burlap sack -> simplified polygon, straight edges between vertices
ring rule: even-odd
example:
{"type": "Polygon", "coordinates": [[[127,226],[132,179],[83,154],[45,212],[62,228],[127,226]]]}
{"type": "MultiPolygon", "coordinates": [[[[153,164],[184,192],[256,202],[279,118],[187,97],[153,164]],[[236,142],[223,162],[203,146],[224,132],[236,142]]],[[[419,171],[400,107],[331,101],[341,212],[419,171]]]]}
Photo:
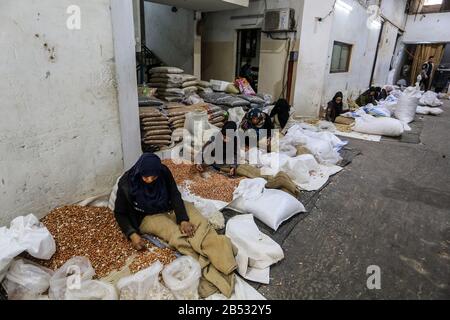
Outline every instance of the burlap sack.
{"type": "Polygon", "coordinates": [[[335,121],[336,124],[349,125],[351,125],[355,123],[355,119],[346,117],[338,116],[335,121]]]}
{"type": "Polygon", "coordinates": [[[158,73],[167,74],[183,74],[184,70],[174,67],[156,67],[151,69],[150,69],[149,73],[152,74],[158,73]]]}
{"type": "Polygon", "coordinates": [[[185,88],[197,86],[198,82],[195,80],[193,81],[187,81],[183,83],[182,84],[182,88],[185,88]]]}
{"type": "Polygon", "coordinates": [[[312,154],[311,153],[306,147],[302,146],[298,146],[296,147],[297,151],[297,156],[308,154],[312,154]]]}

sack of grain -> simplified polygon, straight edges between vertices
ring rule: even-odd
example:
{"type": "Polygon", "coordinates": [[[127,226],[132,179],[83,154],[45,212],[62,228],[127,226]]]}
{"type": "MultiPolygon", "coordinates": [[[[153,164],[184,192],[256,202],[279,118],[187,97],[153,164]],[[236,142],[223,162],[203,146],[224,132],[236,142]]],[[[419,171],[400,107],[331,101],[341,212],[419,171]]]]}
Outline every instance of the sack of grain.
{"type": "Polygon", "coordinates": [[[187,107],[185,105],[180,103],[173,102],[171,103],[167,103],[165,107],[166,109],[170,110],[172,109],[183,108],[187,107]]]}
{"type": "Polygon", "coordinates": [[[161,84],[170,84],[180,86],[184,83],[183,82],[181,78],[179,79],[158,78],[152,78],[154,77],[150,78],[150,83],[161,84]]]}
{"type": "Polygon", "coordinates": [[[179,116],[175,116],[170,118],[169,121],[170,123],[174,123],[180,120],[185,120],[185,115],[181,115],[179,116]]]}
{"type": "Polygon", "coordinates": [[[212,84],[210,82],[204,81],[198,81],[197,85],[200,87],[205,88],[212,88],[212,84]]]}
{"type": "Polygon", "coordinates": [[[199,300],[198,288],[201,275],[201,269],[200,265],[196,260],[189,256],[184,256],[177,259],[166,267],[163,271],[162,274],[164,282],[178,300],[199,300]]]}
{"type": "Polygon", "coordinates": [[[188,86],[190,87],[186,87],[182,90],[183,94],[187,95],[188,94],[196,93],[198,89],[196,86],[188,86]]]}
{"type": "Polygon", "coordinates": [[[169,140],[156,140],[144,139],[144,143],[150,145],[160,146],[164,146],[169,145],[171,141],[169,140]]]}
{"type": "Polygon", "coordinates": [[[180,96],[181,97],[175,96],[177,97],[171,96],[165,96],[167,97],[162,97],[165,101],[172,102],[180,102],[184,99],[180,96]]]}
{"type": "Polygon", "coordinates": [[[171,135],[159,135],[151,134],[147,134],[144,136],[144,140],[161,141],[171,141],[171,135]]]}
{"type": "Polygon", "coordinates": [[[174,67],[156,67],[151,69],[150,69],[149,73],[152,74],[158,73],[169,74],[183,74],[184,70],[174,67]]]}
{"type": "Polygon", "coordinates": [[[218,117],[222,117],[224,116],[226,112],[222,110],[218,110],[220,111],[216,111],[213,113],[209,113],[209,110],[208,112],[208,116],[210,120],[218,117]]]}
{"type": "Polygon", "coordinates": [[[146,135],[171,135],[172,131],[169,129],[157,129],[155,130],[150,130],[146,131],[146,135]]]}
{"type": "Polygon", "coordinates": [[[191,81],[187,81],[182,83],[182,88],[192,87],[197,86],[198,82],[195,80],[191,81]]]}
{"type": "Polygon", "coordinates": [[[197,77],[193,76],[195,75],[186,74],[182,74],[183,82],[193,81],[197,81],[197,77]]]}
{"type": "Polygon", "coordinates": [[[179,81],[183,82],[184,81],[184,77],[183,74],[179,74],[161,73],[153,73],[152,75],[151,73],[151,78],[165,79],[166,82],[169,79],[173,81],[179,81]]]}
{"type": "Polygon", "coordinates": [[[161,82],[156,82],[154,83],[150,83],[149,85],[154,88],[162,89],[167,88],[178,88],[181,86],[178,84],[169,83],[161,82]]]}
{"type": "Polygon", "coordinates": [[[212,124],[214,124],[222,122],[226,119],[225,118],[224,116],[221,116],[210,120],[209,122],[212,124]]]}
{"type": "Polygon", "coordinates": [[[336,124],[349,125],[350,125],[354,124],[355,120],[352,118],[345,117],[339,116],[338,116],[335,121],[336,124]]]}
{"type": "Polygon", "coordinates": [[[166,88],[162,89],[158,89],[158,95],[166,95],[164,94],[171,95],[183,95],[184,93],[183,89],[177,88],[166,88]]]}

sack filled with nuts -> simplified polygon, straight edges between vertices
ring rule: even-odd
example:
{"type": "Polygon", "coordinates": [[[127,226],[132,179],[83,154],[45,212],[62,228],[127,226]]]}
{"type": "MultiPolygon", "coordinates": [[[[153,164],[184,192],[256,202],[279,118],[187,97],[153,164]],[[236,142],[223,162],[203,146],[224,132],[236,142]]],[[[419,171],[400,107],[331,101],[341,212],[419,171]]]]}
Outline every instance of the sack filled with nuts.
{"type": "Polygon", "coordinates": [[[162,262],[157,261],[147,268],[131,276],[120,279],[116,286],[120,292],[119,300],[174,300],[174,297],[170,290],[161,284],[159,280],[159,275],[163,268],[162,262]]]}
{"type": "Polygon", "coordinates": [[[198,288],[201,275],[201,268],[199,263],[193,258],[189,256],[184,256],[177,259],[166,267],[163,271],[162,274],[164,282],[171,291],[177,300],[198,300],[199,298],[198,288]]]}

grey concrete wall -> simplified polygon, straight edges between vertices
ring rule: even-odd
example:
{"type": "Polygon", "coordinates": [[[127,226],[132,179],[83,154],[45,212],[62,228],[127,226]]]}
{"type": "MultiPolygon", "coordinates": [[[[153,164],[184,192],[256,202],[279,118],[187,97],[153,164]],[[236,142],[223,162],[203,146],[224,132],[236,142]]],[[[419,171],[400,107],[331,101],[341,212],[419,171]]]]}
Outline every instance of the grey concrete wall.
{"type": "Polygon", "coordinates": [[[168,65],[178,67],[184,69],[186,73],[192,74],[194,70],[194,44],[195,30],[194,11],[179,8],[176,13],[172,12],[170,6],[162,5],[154,3],[146,2],[145,7],[146,44],[162,61],[168,65]]]}
{"type": "Polygon", "coordinates": [[[42,216],[56,206],[73,203],[90,196],[108,192],[123,168],[122,153],[115,71],[110,4],[110,0],[42,0],[38,1],[16,0],[1,0],[0,5],[0,73],[2,77],[0,84],[0,225],[6,224],[15,216],[33,213],[42,216]],[[69,16],[66,12],[69,5],[78,5],[81,10],[81,30],[70,30],[65,26],[69,16]]]}
{"type": "Polygon", "coordinates": [[[417,16],[413,15],[409,15],[407,20],[405,37],[404,41],[407,43],[420,43],[424,42],[443,43],[450,42],[450,12],[445,12],[443,13],[438,13],[419,15],[417,16]]]}
{"type": "MultiPolygon", "coordinates": [[[[248,8],[244,8],[219,12],[207,13],[205,21],[205,33],[202,38],[202,77],[206,80],[214,79],[228,81],[234,81],[235,77],[237,44],[237,30],[242,29],[254,29],[263,28],[263,18],[254,15],[263,15],[265,8],[265,2],[262,0],[257,1],[251,1],[248,8]]],[[[286,40],[273,40],[267,34],[262,34],[259,63],[259,82],[258,89],[260,93],[268,93],[278,98],[282,91],[283,87],[282,81],[288,47],[286,40]]],[[[302,26],[303,8],[303,4],[304,0],[267,0],[267,9],[288,8],[294,8],[298,26],[302,26]]],[[[300,32],[288,35],[292,38],[291,45],[291,51],[297,51],[300,32]]],[[[284,38],[285,34],[280,34],[273,37],[284,38]]]]}

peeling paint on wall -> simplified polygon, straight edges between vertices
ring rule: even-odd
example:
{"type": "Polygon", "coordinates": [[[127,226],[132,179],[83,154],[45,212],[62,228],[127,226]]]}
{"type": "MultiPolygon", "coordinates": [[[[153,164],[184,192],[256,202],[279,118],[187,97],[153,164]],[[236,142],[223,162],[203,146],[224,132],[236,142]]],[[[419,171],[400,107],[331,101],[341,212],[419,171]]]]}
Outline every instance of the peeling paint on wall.
{"type": "Polygon", "coordinates": [[[93,195],[108,193],[123,169],[122,151],[115,72],[110,0],[76,0],[81,8],[85,7],[82,29],[74,31],[66,28],[66,9],[68,4],[64,1],[44,0],[27,2],[26,9],[16,0],[1,0],[8,10],[0,10],[0,19],[2,26],[0,41],[4,63],[0,64],[0,73],[4,79],[0,84],[0,95],[2,99],[0,106],[0,189],[0,201],[2,208],[0,215],[0,226],[6,224],[15,216],[33,213],[42,216],[54,207],[77,202],[93,195]],[[99,53],[99,41],[102,47],[99,53]]]}

